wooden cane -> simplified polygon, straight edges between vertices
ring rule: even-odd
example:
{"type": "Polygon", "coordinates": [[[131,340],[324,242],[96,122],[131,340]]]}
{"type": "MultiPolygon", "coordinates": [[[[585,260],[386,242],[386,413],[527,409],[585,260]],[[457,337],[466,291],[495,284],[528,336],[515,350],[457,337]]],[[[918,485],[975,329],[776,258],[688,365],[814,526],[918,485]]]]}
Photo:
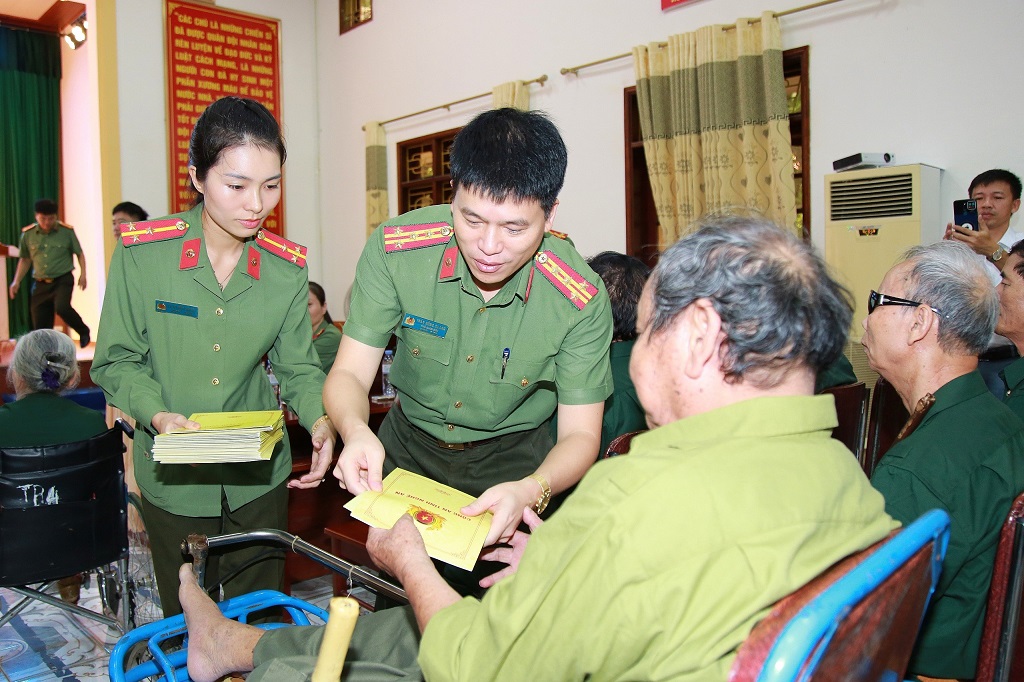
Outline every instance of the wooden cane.
{"type": "Polygon", "coordinates": [[[340,678],[352,635],[359,612],[359,604],[351,597],[333,597],[330,602],[328,619],[312,676],[312,682],[337,682],[340,678]]]}

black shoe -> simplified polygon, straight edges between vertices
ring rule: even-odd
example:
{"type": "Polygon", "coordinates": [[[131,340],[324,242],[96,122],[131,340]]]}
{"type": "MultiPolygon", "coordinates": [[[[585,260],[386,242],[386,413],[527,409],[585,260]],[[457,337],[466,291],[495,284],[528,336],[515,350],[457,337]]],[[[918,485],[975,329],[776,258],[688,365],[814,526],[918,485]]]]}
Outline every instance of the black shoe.
{"type": "Polygon", "coordinates": [[[87,329],[84,334],[80,334],[80,347],[84,349],[88,346],[91,340],[90,331],[87,329]]]}

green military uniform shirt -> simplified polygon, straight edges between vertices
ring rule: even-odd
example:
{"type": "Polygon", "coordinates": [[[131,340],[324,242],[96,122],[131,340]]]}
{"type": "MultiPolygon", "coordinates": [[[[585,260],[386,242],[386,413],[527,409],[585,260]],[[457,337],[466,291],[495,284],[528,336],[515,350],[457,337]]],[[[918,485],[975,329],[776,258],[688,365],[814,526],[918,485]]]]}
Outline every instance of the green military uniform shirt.
{"type": "MultiPolygon", "coordinates": [[[[307,309],[308,282],[306,269],[247,242],[225,290],[220,289],[204,246],[200,205],[180,215],[188,227],[170,238],[144,243],[129,243],[113,253],[91,377],[107,393],[108,401],[149,427],[156,412],[183,413],[278,409],[278,404],[260,360],[267,354],[281,386],[281,396],[307,430],[324,413],[321,396],[325,378],[311,344],[311,324],[307,309]]],[[[134,454],[136,479],[147,500],[170,513],[185,516],[220,516],[222,490],[232,511],[266,493],[286,479],[291,472],[291,456],[287,438],[277,448],[271,460],[263,462],[189,465],[157,464],[151,460],[152,436],[141,428],[135,431],[134,454]]]]}
{"type": "Polygon", "coordinates": [[[312,343],[320,362],[321,369],[325,374],[329,372],[336,358],[342,335],[340,331],[333,323],[323,320],[320,325],[313,333],[312,343]]]}
{"type": "Polygon", "coordinates": [[[26,394],[14,402],[0,406],[0,447],[31,447],[82,441],[105,432],[107,428],[103,413],[79,405],[69,399],[47,392],[26,394]]]}
{"type": "Polygon", "coordinates": [[[851,363],[845,354],[840,354],[838,358],[830,365],[817,373],[815,383],[815,394],[829,388],[857,383],[858,381],[851,363]]]}
{"type": "Polygon", "coordinates": [[[602,282],[570,244],[546,233],[538,253],[552,253],[587,280],[597,291],[581,310],[542,273],[536,259],[519,270],[489,301],[485,303],[455,243],[450,205],[414,210],[384,224],[372,234],[359,260],[344,334],[370,346],[384,348],[393,332],[399,339],[390,376],[408,420],[432,436],[447,442],[474,441],[536,428],[552,416],[558,404],[589,404],[601,402],[612,392],[612,382],[607,353],[613,328],[609,299],[602,282]],[[417,248],[416,243],[386,253],[384,231],[388,226],[444,224],[442,243],[417,248]],[[503,369],[503,349],[510,350],[503,369]]]}
{"type": "Polygon", "coordinates": [[[932,598],[908,668],[909,673],[942,678],[973,678],[999,531],[1014,499],[1024,488],[1024,424],[991,394],[978,371],[951,380],[934,393],[935,401],[915,431],[886,452],[874,471],[871,482],[885,496],[887,512],[906,525],[930,509],[942,508],[951,516],[950,540],[940,579],[932,598]]]}
{"type": "Polygon", "coordinates": [[[67,274],[73,270],[72,254],[82,256],[82,249],[75,233],[71,227],[58,222],[49,233],[45,233],[36,222],[23,230],[19,244],[20,258],[31,259],[33,267],[33,278],[38,279],[52,279],[67,274]]]}
{"type": "Polygon", "coordinates": [[[1003,398],[1003,403],[1008,407],[1020,418],[1024,421],[1024,358],[1016,360],[1001,371],[1000,375],[1004,380],[1006,388],[1003,398]]]}

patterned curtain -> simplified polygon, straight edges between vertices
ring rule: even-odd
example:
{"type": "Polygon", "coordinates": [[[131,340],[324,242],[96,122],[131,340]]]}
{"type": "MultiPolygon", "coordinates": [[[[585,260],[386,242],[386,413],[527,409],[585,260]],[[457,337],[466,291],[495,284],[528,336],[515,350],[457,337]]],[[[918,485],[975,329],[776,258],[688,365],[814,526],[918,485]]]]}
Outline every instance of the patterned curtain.
{"type": "Polygon", "coordinates": [[[366,155],[366,214],[367,218],[366,235],[369,236],[380,224],[389,218],[388,199],[386,141],[386,134],[382,125],[376,122],[370,122],[365,125],[366,155]]]}
{"type": "Polygon", "coordinates": [[[512,81],[496,86],[493,90],[493,108],[496,109],[510,107],[524,111],[528,111],[530,107],[530,96],[529,85],[521,81],[512,81]]]}
{"type": "Polygon", "coordinates": [[[655,44],[633,48],[642,136],[659,222],[659,247],[663,249],[690,231],[690,224],[705,213],[742,207],[755,210],[799,234],[796,228],[795,189],[782,61],[781,34],[778,19],[769,11],[759,19],[739,19],[734,26],[717,25],[670,37],[666,48],[655,44]]]}

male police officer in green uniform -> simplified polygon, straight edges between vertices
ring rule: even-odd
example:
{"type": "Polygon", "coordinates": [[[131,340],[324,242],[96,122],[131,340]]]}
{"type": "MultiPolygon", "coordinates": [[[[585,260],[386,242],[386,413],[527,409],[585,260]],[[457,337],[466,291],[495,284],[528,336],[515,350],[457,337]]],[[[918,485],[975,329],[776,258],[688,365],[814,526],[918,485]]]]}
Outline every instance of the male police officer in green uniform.
{"type": "Polygon", "coordinates": [[[574,485],[597,458],[604,401],[613,389],[607,351],[613,334],[610,306],[603,283],[568,242],[551,232],[568,155],[556,127],[540,113],[501,109],[480,114],[457,135],[449,158],[454,195],[451,204],[415,210],[380,226],[370,237],[358,264],[343,341],[325,387],[324,403],[345,445],[334,473],[353,494],[381,488],[382,472],[400,466],[480,497],[462,512],[473,516],[489,510],[495,514],[485,544],[509,540],[528,506],[542,511],[550,497],[574,485]],[[376,437],[368,426],[368,391],[392,332],[399,338],[390,377],[399,397],[376,437]],[[558,408],[557,444],[553,445],[547,422],[558,408]]]}
{"type": "Polygon", "coordinates": [[[80,272],[78,284],[83,291],[86,287],[86,261],[80,244],[72,228],[57,221],[57,204],[50,199],[41,199],[34,204],[36,222],[23,229],[19,247],[20,257],[17,269],[9,289],[9,298],[14,299],[20,288],[20,283],[32,268],[34,281],[31,298],[31,312],[33,329],[53,329],[55,311],[73,329],[79,334],[81,347],[86,347],[90,341],[90,329],[71,305],[71,298],[74,285],[72,255],[77,256],[80,272]]]}
{"type": "Polygon", "coordinates": [[[1024,488],[1024,423],[990,393],[978,370],[978,353],[986,348],[996,323],[997,301],[983,264],[965,244],[944,241],[911,249],[904,260],[888,272],[877,291],[870,296],[863,341],[871,366],[893,385],[918,426],[888,449],[871,477],[872,485],[884,495],[887,513],[906,525],[933,507],[947,510],[952,520],[950,540],[941,575],[908,666],[908,673],[937,678],[973,679],[1000,528],[1013,501],[1024,488]]]}

